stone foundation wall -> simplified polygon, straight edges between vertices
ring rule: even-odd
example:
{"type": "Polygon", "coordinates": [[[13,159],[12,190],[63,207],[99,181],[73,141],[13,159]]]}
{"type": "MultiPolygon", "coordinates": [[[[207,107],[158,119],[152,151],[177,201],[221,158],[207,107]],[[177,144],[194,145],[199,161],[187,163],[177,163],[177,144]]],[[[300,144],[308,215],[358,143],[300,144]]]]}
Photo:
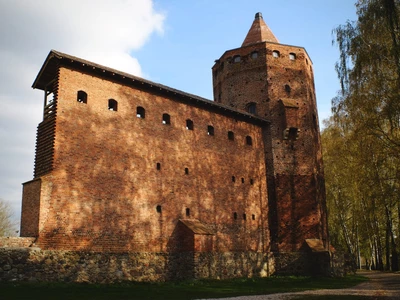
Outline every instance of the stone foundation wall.
{"type": "MultiPolygon", "coordinates": [[[[127,253],[108,253],[75,251],[43,250],[36,248],[0,248],[0,281],[80,282],[97,283],[107,283],[123,281],[147,281],[151,282],[177,280],[207,278],[221,279],[237,277],[266,277],[274,274],[281,275],[330,275],[334,273],[330,267],[329,254],[300,252],[296,253],[267,253],[245,252],[227,252],[223,253],[211,252],[187,252],[170,254],[166,253],[135,252],[127,253]]],[[[336,275],[344,275],[338,271],[343,269],[343,260],[335,259],[336,275]]]]}
{"type": "Polygon", "coordinates": [[[233,252],[217,253],[204,252],[195,254],[195,278],[214,278],[221,279],[237,277],[264,277],[272,275],[274,272],[273,261],[273,257],[271,253],[241,252],[233,252]]]}
{"type": "Polygon", "coordinates": [[[123,281],[157,281],[178,280],[198,278],[221,278],[257,276],[269,276],[271,269],[268,262],[268,255],[260,253],[218,253],[214,252],[206,253],[198,253],[188,252],[172,254],[162,253],[107,253],[49,250],[41,250],[37,248],[0,248],[0,281],[48,281],[104,283],[123,281]]]}

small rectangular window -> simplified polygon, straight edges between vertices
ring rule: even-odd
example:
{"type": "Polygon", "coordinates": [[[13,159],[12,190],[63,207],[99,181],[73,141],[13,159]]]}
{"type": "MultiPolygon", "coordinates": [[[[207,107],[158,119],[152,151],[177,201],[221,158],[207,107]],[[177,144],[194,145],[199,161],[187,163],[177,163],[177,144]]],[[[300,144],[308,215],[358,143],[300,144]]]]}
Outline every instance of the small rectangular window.
{"type": "Polygon", "coordinates": [[[186,129],[189,130],[193,130],[194,128],[194,124],[192,120],[188,119],[187,121],[186,119],[186,129]]]}
{"type": "Polygon", "coordinates": [[[208,135],[213,136],[214,136],[214,127],[209,125],[207,128],[207,131],[208,135]]]}
{"type": "Polygon", "coordinates": [[[230,131],[228,131],[228,139],[232,141],[234,140],[234,132],[230,131]]]}

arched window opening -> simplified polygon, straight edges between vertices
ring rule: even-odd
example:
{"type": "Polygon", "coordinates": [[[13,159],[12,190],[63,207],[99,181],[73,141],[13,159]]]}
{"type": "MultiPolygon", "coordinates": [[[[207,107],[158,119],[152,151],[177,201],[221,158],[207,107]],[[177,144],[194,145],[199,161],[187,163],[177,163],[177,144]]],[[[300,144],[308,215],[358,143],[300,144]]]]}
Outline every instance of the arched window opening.
{"type": "Polygon", "coordinates": [[[108,102],[108,110],[113,111],[117,111],[118,109],[118,103],[117,101],[113,99],[109,99],[108,102]]]}
{"type": "Polygon", "coordinates": [[[234,132],[230,131],[228,131],[228,140],[229,140],[233,141],[234,139],[234,132]]]}
{"type": "Polygon", "coordinates": [[[77,92],[77,102],[87,104],[87,93],[81,90],[77,92]]]}
{"type": "Polygon", "coordinates": [[[145,109],[143,107],[139,106],[138,105],[136,115],[138,118],[143,118],[144,120],[145,116],[145,109]]]}
{"type": "Polygon", "coordinates": [[[247,112],[248,112],[255,115],[256,113],[256,103],[252,102],[251,102],[247,104],[246,107],[247,112]]]}
{"type": "Polygon", "coordinates": [[[214,136],[214,127],[210,125],[208,125],[207,130],[207,134],[211,136],[214,136]]]}
{"type": "Polygon", "coordinates": [[[250,146],[252,145],[252,138],[250,136],[246,136],[246,144],[250,146]]]}
{"type": "Polygon", "coordinates": [[[190,217],[190,209],[188,208],[186,208],[186,216],[189,217],[190,217]]]}
{"type": "Polygon", "coordinates": [[[251,54],[251,58],[254,59],[258,58],[258,52],[257,51],[253,51],[251,54]]]}
{"type": "Polygon", "coordinates": [[[237,219],[237,213],[235,211],[233,214],[233,217],[236,221],[237,219]]]}
{"type": "Polygon", "coordinates": [[[294,53],[290,53],[289,56],[290,60],[295,60],[296,58],[296,54],[294,53]]]}
{"type": "Polygon", "coordinates": [[[159,163],[156,164],[156,169],[159,170],[161,170],[161,164],[159,163]]]}
{"type": "Polygon", "coordinates": [[[170,125],[170,115],[166,113],[165,112],[162,116],[162,124],[166,125],[170,125]]]}
{"type": "Polygon", "coordinates": [[[189,130],[193,130],[194,128],[194,124],[192,120],[188,119],[186,121],[186,129],[189,130]]]}
{"type": "Polygon", "coordinates": [[[274,55],[272,56],[276,58],[280,57],[280,52],[276,50],[275,50],[271,53],[274,55]]]}
{"type": "Polygon", "coordinates": [[[161,213],[162,211],[161,205],[157,205],[156,209],[157,213],[161,213]]]}
{"type": "Polygon", "coordinates": [[[241,56],[239,55],[237,55],[233,57],[234,64],[235,63],[239,63],[241,60],[241,56]]]}

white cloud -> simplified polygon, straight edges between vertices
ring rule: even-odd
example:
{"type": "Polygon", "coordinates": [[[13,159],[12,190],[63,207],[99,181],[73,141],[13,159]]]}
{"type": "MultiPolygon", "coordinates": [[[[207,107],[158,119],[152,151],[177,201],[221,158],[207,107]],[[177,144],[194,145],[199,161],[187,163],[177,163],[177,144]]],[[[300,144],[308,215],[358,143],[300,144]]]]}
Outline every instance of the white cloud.
{"type": "Polygon", "coordinates": [[[21,183],[32,178],[36,128],[41,119],[43,93],[32,91],[30,87],[50,49],[54,49],[123,71],[140,76],[142,76],[140,65],[136,58],[131,56],[131,52],[142,47],[153,33],[162,34],[165,16],[154,10],[152,0],[39,0],[35,1],[25,0],[0,0],[0,66],[0,101],[2,108],[0,112],[0,197],[11,203],[17,219],[20,214],[19,210],[21,198],[21,183]]]}

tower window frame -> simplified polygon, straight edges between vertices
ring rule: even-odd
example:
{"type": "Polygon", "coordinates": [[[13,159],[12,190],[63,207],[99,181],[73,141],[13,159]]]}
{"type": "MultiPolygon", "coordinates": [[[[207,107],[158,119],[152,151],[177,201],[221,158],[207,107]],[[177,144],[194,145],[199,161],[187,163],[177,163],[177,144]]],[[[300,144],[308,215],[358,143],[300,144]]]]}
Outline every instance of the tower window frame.
{"type": "Polygon", "coordinates": [[[252,59],[254,59],[258,58],[258,51],[253,51],[250,55],[252,59]]]}
{"type": "Polygon", "coordinates": [[[166,125],[170,125],[171,124],[171,120],[169,119],[171,119],[169,114],[165,113],[162,115],[162,124],[166,125]]]}
{"type": "Polygon", "coordinates": [[[248,135],[247,137],[246,135],[246,145],[251,146],[253,145],[253,142],[252,137],[248,135]]]}
{"type": "Polygon", "coordinates": [[[186,129],[189,130],[194,130],[194,123],[191,119],[187,119],[186,122],[186,129]]]}
{"type": "Polygon", "coordinates": [[[235,135],[233,131],[228,131],[228,140],[233,141],[235,140],[235,135]]]}
{"type": "Polygon", "coordinates": [[[236,63],[240,63],[241,61],[241,56],[239,55],[235,55],[233,58],[233,62],[236,63]]]}
{"type": "Polygon", "coordinates": [[[118,101],[115,101],[117,100],[111,98],[111,99],[108,100],[108,110],[113,111],[118,111],[118,101]]]}
{"type": "Polygon", "coordinates": [[[208,125],[207,128],[207,134],[210,136],[214,136],[214,127],[212,125],[208,125]]]}
{"type": "Polygon", "coordinates": [[[295,53],[289,53],[289,59],[292,60],[296,60],[297,57],[295,53]]]}
{"type": "Polygon", "coordinates": [[[136,116],[139,118],[144,119],[145,117],[145,109],[143,107],[139,106],[137,106],[136,111],[136,116]]]}
{"type": "Polygon", "coordinates": [[[280,56],[280,52],[277,50],[273,50],[272,55],[274,58],[279,58],[280,56]]]}
{"type": "Polygon", "coordinates": [[[77,93],[77,102],[85,104],[87,104],[87,93],[85,91],[81,90],[80,89],[77,93]]]}
{"type": "Polygon", "coordinates": [[[255,102],[249,102],[246,106],[246,111],[251,114],[256,115],[257,113],[257,106],[255,102]]]}

